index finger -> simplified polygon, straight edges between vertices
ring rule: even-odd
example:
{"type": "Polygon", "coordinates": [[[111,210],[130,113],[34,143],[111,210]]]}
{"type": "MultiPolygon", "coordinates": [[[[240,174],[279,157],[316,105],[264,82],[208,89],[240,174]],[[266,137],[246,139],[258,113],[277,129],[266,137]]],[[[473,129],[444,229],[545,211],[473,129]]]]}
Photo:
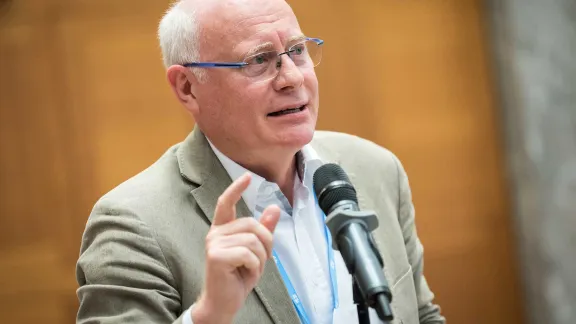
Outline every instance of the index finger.
{"type": "Polygon", "coordinates": [[[218,199],[217,204],[215,209],[215,213],[213,221],[213,225],[220,225],[225,224],[235,219],[236,215],[235,216],[236,211],[235,204],[239,201],[241,197],[243,192],[247,189],[250,183],[251,179],[250,173],[245,173],[240,177],[233,182],[222,194],[218,199]]]}

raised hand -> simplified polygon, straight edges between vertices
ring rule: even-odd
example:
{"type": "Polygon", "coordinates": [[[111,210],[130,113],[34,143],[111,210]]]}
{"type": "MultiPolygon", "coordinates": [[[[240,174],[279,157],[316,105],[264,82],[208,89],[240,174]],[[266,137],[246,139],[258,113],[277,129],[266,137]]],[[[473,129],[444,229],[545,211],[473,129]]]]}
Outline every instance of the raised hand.
{"type": "Polygon", "coordinates": [[[231,184],[218,199],[212,226],[206,238],[206,278],[201,296],[192,309],[191,313],[194,324],[211,323],[231,323],[235,315],[242,306],[247,296],[257,283],[263,272],[265,261],[272,256],[273,233],[280,216],[280,209],[276,206],[271,206],[265,209],[259,221],[251,217],[237,219],[235,206],[248,186],[251,180],[250,174],[246,173],[231,184]]]}

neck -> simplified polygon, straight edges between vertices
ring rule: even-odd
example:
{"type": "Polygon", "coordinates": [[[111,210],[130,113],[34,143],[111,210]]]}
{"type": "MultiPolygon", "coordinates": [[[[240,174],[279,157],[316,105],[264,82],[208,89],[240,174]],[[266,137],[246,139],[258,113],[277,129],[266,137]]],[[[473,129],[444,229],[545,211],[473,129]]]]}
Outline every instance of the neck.
{"type": "Polygon", "coordinates": [[[297,149],[271,149],[260,150],[256,152],[252,151],[250,154],[246,154],[245,151],[239,151],[220,143],[212,143],[226,156],[246,169],[262,177],[268,181],[277,184],[290,203],[293,201],[293,195],[294,181],[296,169],[296,157],[297,149]]]}
{"type": "Polygon", "coordinates": [[[292,204],[295,173],[296,171],[295,153],[284,155],[284,158],[278,158],[267,163],[257,163],[249,165],[245,165],[238,163],[242,165],[247,169],[261,176],[270,182],[276,183],[291,204],[292,204]]]}

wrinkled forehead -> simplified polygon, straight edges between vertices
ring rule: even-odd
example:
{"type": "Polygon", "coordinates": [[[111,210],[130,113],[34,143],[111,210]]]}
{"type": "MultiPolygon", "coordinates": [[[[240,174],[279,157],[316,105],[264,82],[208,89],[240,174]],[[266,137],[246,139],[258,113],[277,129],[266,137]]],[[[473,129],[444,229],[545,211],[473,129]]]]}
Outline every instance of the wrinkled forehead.
{"type": "Polygon", "coordinates": [[[212,59],[238,56],[249,51],[254,48],[267,44],[276,47],[283,47],[292,39],[302,35],[297,19],[289,5],[284,0],[223,0],[205,12],[201,19],[203,44],[200,56],[212,59]]]}

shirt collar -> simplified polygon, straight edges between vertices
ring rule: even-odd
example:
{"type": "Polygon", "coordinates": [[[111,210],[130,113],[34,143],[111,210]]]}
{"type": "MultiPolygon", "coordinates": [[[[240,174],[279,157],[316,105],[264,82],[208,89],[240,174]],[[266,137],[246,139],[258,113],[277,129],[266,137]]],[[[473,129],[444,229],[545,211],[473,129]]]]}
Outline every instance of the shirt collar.
{"type": "Polygon", "coordinates": [[[323,163],[318,154],[309,143],[298,152],[296,157],[298,166],[297,171],[301,181],[303,185],[310,189],[313,184],[313,175],[316,171],[323,163]]]}
{"type": "MultiPolygon", "coordinates": [[[[211,147],[217,157],[233,181],[234,181],[247,172],[251,173],[252,178],[249,186],[242,195],[243,198],[247,206],[253,215],[259,190],[264,184],[273,184],[260,176],[246,169],[222,153],[208,140],[211,147]]],[[[306,144],[296,155],[297,163],[297,174],[302,184],[309,190],[312,186],[313,174],[323,163],[318,154],[312,147],[310,144],[306,144]]],[[[297,186],[297,182],[294,183],[295,187],[297,186]]]]}

